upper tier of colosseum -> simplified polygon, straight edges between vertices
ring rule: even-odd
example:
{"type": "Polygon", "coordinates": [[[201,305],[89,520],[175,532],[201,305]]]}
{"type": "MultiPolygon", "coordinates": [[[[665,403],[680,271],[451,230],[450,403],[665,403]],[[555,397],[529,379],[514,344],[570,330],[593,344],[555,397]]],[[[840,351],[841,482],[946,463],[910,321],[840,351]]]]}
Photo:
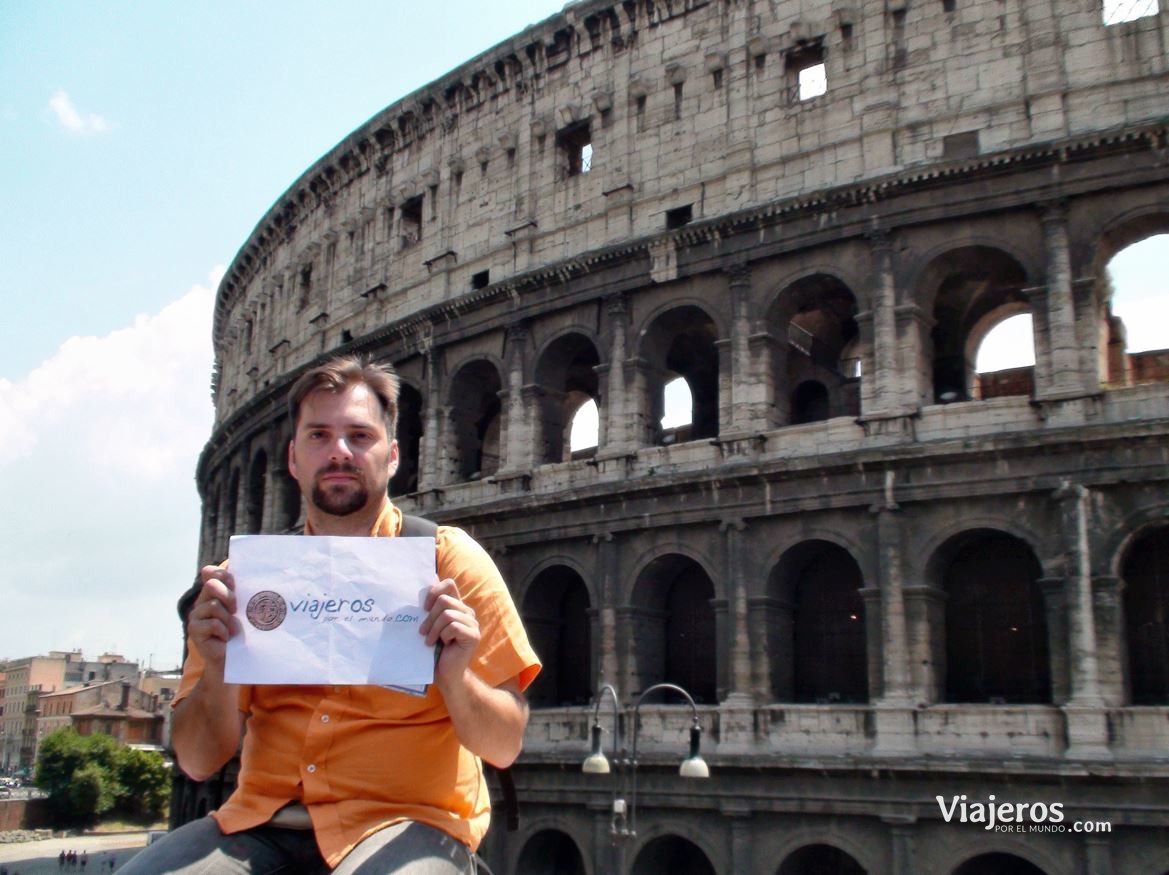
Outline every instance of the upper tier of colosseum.
{"type": "Polygon", "coordinates": [[[889,193],[922,180],[1134,136],[1164,124],[1168,17],[1160,15],[1106,27],[1097,2],[842,0],[582,0],[489,50],[376,114],[297,179],[259,222],[229,267],[218,291],[214,326],[216,418],[221,426],[264,386],[276,384],[323,352],[391,330],[423,350],[432,328],[452,312],[468,313],[487,299],[515,301],[607,260],[640,255],[652,278],[672,276],[673,253],[693,244],[716,245],[723,228],[816,205],[880,203],[889,193]],[[801,83],[801,76],[823,73],[823,88],[801,83]]]}

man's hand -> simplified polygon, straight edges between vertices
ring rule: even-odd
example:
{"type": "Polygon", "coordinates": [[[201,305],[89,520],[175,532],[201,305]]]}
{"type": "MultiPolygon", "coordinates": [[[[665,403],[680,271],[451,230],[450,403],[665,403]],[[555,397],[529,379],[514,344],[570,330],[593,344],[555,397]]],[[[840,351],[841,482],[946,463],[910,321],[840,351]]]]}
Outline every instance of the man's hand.
{"type": "Polygon", "coordinates": [[[212,671],[222,679],[227,641],[237,630],[234,614],[236,609],[235,584],[230,572],[218,566],[205,566],[200,572],[203,586],[188,618],[188,634],[192,646],[198,651],[206,666],[205,671],[212,671]]]}
{"type": "Polygon", "coordinates": [[[479,644],[481,636],[479,625],[474,610],[461,600],[455,581],[449,578],[432,585],[423,606],[428,613],[420,628],[420,633],[424,635],[428,646],[442,641],[443,649],[435,670],[435,682],[441,687],[461,680],[479,644]]]}
{"type": "Polygon", "coordinates": [[[424,608],[428,613],[420,628],[427,644],[442,643],[443,649],[435,669],[435,683],[443,697],[459,740],[468,750],[499,767],[508,767],[519,754],[529,711],[516,678],[512,678],[493,688],[469,668],[481,640],[481,630],[474,608],[462,601],[455,580],[445,579],[432,586],[424,602],[424,608]]]}
{"type": "Polygon", "coordinates": [[[188,695],[176,708],[173,721],[172,744],[181,767],[193,780],[204,781],[221,768],[236,751],[242,731],[242,717],[238,709],[239,691],[237,686],[224,683],[226,642],[236,631],[234,582],[228,570],[215,566],[205,566],[200,572],[203,586],[188,617],[187,632],[190,643],[204,663],[202,677],[188,695]]]}

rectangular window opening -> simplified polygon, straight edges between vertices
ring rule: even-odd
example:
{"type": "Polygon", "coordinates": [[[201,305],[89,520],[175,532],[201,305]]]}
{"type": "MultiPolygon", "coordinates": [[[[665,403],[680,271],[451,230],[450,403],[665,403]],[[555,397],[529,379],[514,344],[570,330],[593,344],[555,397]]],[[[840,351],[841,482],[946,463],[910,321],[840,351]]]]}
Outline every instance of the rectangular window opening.
{"type": "Polygon", "coordinates": [[[683,83],[677,83],[673,85],[674,91],[674,116],[675,120],[680,120],[682,116],[683,83]]]}
{"type": "Polygon", "coordinates": [[[955,12],[957,4],[955,0],[943,0],[942,7],[943,5],[943,11],[947,13],[955,12]]]}
{"type": "Polygon", "coordinates": [[[787,52],[785,62],[788,76],[791,80],[790,95],[792,103],[806,101],[825,94],[827,90],[827,78],[824,49],[819,42],[796,45],[797,47],[787,52]]]}
{"type": "Polygon", "coordinates": [[[979,153],[979,131],[970,131],[948,135],[943,138],[943,157],[947,159],[976,157],[979,153]]]}
{"type": "Polygon", "coordinates": [[[473,290],[478,290],[487,287],[490,283],[489,274],[489,270],[485,270],[473,274],[471,280],[471,286],[473,290]]]}
{"type": "Polygon", "coordinates": [[[723,72],[721,69],[712,71],[713,81],[713,87],[717,90],[721,89],[723,78],[723,72]]]}
{"type": "Polygon", "coordinates": [[[591,169],[593,154],[590,126],[587,121],[582,123],[578,123],[563,129],[557,135],[557,144],[561,154],[566,177],[571,177],[588,173],[591,169]]]}
{"type": "Polygon", "coordinates": [[[1103,22],[1106,26],[1123,23],[1150,16],[1157,15],[1159,11],[1159,0],[1103,0],[1103,22]]]}
{"type": "Polygon", "coordinates": [[[644,131],[645,120],[647,101],[646,95],[641,95],[636,98],[636,108],[637,128],[639,133],[644,131]]]}
{"type": "Polygon", "coordinates": [[[401,233],[401,240],[402,248],[407,248],[421,241],[422,237],[423,209],[423,197],[419,195],[404,202],[400,207],[401,233]]]}
{"type": "Polygon", "coordinates": [[[669,230],[680,228],[692,221],[693,213],[691,203],[683,206],[671,209],[666,211],[666,228],[669,230]]]}

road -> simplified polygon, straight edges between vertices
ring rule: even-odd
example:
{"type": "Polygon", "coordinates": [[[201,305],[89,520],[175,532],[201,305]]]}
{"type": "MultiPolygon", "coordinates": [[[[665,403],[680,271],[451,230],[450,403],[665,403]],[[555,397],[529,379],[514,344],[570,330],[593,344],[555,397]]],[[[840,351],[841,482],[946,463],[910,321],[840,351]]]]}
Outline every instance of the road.
{"type": "Polygon", "coordinates": [[[113,859],[119,867],[146,844],[146,832],[76,837],[12,844],[0,844],[0,866],[6,867],[8,875],[56,875],[61,871],[89,875],[99,875],[104,871],[109,873],[108,860],[113,859]],[[73,850],[80,856],[83,851],[88,854],[88,865],[83,871],[80,866],[58,870],[58,856],[62,850],[66,851],[73,850]],[[108,867],[102,870],[103,862],[108,867]]]}

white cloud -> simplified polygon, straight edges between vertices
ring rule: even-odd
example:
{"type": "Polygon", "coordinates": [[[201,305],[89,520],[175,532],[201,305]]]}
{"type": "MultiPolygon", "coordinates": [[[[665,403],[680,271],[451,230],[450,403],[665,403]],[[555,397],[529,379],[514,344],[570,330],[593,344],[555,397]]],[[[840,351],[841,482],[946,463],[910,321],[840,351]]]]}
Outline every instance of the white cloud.
{"type": "Polygon", "coordinates": [[[137,317],[132,325],[101,337],[73,337],[51,358],[17,381],[0,380],[0,494],[5,496],[5,523],[0,528],[0,551],[10,560],[6,574],[0,577],[0,598],[8,607],[0,616],[0,656],[25,656],[53,649],[81,648],[91,654],[112,648],[132,659],[155,654],[155,666],[178,659],[182,641],[174,614],[175,600],[194,578],[201,504],[194,483],[195,463],[213,425],[209,386],[212,363],[211,330],[214,290],[223,269],[217,269],[206,284],[197,285],[157,314],[137,317]]]}
{"type": "Polygon", "coordinates": [[[57,90],[49,100],[48,107],[56,118],[59,124],[69,132],[80,135],[89,135],[105,133],[110,130],[110,125],[102,116],[92,113],[82,116],[74,106],[68,94],[63,90],[57,90]]]}

